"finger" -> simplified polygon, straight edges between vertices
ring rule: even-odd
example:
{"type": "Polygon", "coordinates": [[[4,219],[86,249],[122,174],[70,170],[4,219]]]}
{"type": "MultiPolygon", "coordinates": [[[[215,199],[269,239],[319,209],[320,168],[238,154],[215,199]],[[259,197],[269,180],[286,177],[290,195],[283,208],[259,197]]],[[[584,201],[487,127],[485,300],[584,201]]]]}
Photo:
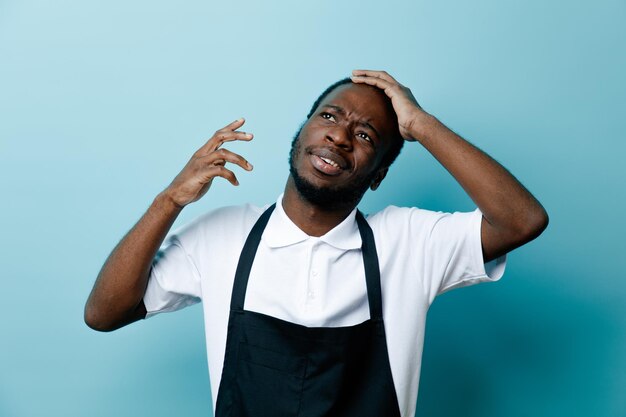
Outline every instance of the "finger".
{"type": "Polygon", "coordinates": [[[232,131],[240,128],[245,122],[245,118],[241,117],[222,128],[217,131],[227,130],[231,130],[232,131]]]}
{"type": "Polygon", "coordinates": [[[372,77],[366,76],[352,76],[351,78],[353,82],[358,83],[362,83],[374,86],[379,88],[383,90],[389,95],[388,90],[398,85],[398,84],[387,81],[381,78],[372,77]]]}
{"type": "MultiPolygon", "coordinates": [[[[222,136],[228,132],[232,132],[241,127],[245,123],[245,119],[243,117],[234,121],[220,129],[218,129],[202,148],[199,149],[199,151],[207,151],[207,149],[203,149],[217,136],[222,136]]],[[[221,145],[217,145],[214,149],[208,149],[208,151],[212,151],[221,145]]],[[[217,140],[212,142],[218,142],[217,140]]]]}
{"type": "Polygon", "coordinates": [[[238,186],[239,183],[234,173],[222,165],[214,165],[209,168],[205,173],[206,177],[206,182],[210,181],[216,177],[221,177],[229,181],[233,185],[238,186]]]}
{"type": "Polygon", "coordinates": [[[352,74],[356,76],[363,76],[370,77],[379,78],[392,83],[401,84],[385,71],[367,70],[361,70],[357,69],[352,71],[352,74]]]}
{"type": "Polygon", "coordinates": [[[253,139],[253,134],[249,132],[231,131],[217,131],[209,142],[212,140],[215,147],[210,151],[213,151],[219,148],[226,142],[237,141],[235,140],[249,141],[253,139]]]}
{"type": "Polygon", "coordinates": [[[202,154],[207,154],[213,152],[222,146],[223,143],[228,142],[239,140],[245,141],[249,141],[253,139],[253,134],[248,132],[233,131],[229,131],[219,130],[196,152],[202,154]]]}
{"type": "Polygon", "coordinates": [[[208,165],[223,165],[228,162],[235,164],[248,171],[252,171],[253,167],[247,160],[240,155],[226,149],[221,148],[211,153],[200,158],[200,161],[208,165]]]}

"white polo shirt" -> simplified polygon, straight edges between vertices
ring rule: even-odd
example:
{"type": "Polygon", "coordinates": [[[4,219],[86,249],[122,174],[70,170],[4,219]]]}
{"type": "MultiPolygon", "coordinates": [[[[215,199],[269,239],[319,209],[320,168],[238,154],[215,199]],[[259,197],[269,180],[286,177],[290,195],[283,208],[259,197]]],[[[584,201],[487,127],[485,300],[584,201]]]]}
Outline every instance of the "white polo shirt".
{"type": "MultiPolygon", "coordinates": [[[[482,260],[480,233],[482,215],[479,210],[466,213],[444,213],[412,208],[389,207],[366,218],[373,232],[380,264],[384,324],[392,374],[402,417],[415,415],[427,310],[437,295],[451,289],[485,281],[496,281],[502,276],[506,261],[504,256],[485,265],[482,260]]],[[[310,327],[333,327],[354,325],[370,319],[363,264],[360,248],[361,240],[355,218],[356,209],[340,224],[320,238],[308,236],[291,221],[283,210],[281,194],[260,242],[250,275],[244,309],[261,313],[310,327]]],[[[144,300],[149,317],[161,312],[174,311],[203,300],[207,353],[214,410],[223,366],[231,296],[235,272],[241,249],[253,225],[267,207],[245,206],[221,208],[203,215],[170,235],[155,258],[144,300]]]]}

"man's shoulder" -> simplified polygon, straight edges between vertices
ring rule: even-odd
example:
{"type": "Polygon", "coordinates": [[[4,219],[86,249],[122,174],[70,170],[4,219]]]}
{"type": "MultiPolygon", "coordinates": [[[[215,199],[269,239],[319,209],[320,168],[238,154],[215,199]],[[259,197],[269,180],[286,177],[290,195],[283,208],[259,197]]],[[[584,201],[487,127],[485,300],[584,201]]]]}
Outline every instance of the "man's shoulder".
{"type": "Polygon", "coordinates": [[[247,204],[239,205],[223,206],[209,211],[201,215],[196,219],[199,223],[224,222],[239,222],[256,221],[260,216],[269,206],[269,204],[262,206],[257,206],[249,203],[247,204]]]}
{"type": "Polygon", "coordinates": [[[419,235],[430,236],[433,231],[437,228],[437,225],[448,225],[454,229],[462,230],[465,225],[473,225],[480,213],[478,210],[471,212],[452,212],[436,211],[415,207],[401,207],[390,205],[379,211],[366,216],[367,220],[375,235],[383,235],[392,237],[408,234],[414,236],[419,235]]]}
{"type": "Polygon", "coordinates": [[[210,210],[175,230],[172,234],[173,235],[186,240],[216,237],[223,235],[230,236],[235,236],[249,232],[256,221],[270,204],[263,206],[258,206],[251,204],[224,206],[210,210]]]}
{"type": "Polygon", "coordinates": [[[445,213],[424,209],[417,207],[408,207],[389,205],[381,210],[370,214],[366,214],[366,219],[370,224],[374,223],[389,222],[399,222],[408,221],[411,217],[425,219],[439,216],[445,213]]]}

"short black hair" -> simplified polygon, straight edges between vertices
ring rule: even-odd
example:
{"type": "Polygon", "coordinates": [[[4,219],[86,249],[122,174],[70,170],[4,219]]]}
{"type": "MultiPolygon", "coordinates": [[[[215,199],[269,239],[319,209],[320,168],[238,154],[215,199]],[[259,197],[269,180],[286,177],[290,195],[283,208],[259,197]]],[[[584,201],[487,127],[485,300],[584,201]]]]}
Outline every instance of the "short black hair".
{"type": "MultiPolygon", "coordinates": [[[[394,135],[397,137],[392,138],[391,146],[381,162],[381,166],[388,167],[393,163],[400,153],[405,141],[400,134],[396,119],[395,124],[396,127],[394,135]]],[[[322,101],[335,89],[340,86],[352,83],[351,78],[347,77],[332,84],[323,91],[313,104],[307,116],[307,121],[313,115],[322,101]]],[[[389,105],[392,106],[389,98],[389,105]]]]}

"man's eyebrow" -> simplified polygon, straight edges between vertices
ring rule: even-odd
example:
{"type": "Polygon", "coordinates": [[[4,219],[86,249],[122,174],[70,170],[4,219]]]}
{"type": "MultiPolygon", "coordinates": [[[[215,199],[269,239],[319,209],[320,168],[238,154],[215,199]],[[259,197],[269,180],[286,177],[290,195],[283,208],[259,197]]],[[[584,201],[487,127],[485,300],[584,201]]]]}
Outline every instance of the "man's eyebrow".
{"type": "Polygon", "coordinates": [[[370,129],[376,134],[377,138],[379,138],[381,137],[377,130],[374,127],[374,126],[367,122],[361,121],[357,123],[370,129]]]}
{"type": "MultiPolygon", "coordinates": [[[[345,110],[342,107],[334,105],[328,104],[326,104],[321,107],[330,108],[334,110],[338,113],[344,115],[346,114],[345,110]]],[[[374,126],[367,122],[363,121],[359,121],[358,124],[370,129],[375,133],[378,138],[380,138],[381,137],[379,133],[374,127],[374,126]]]]}
{"type": "Polygon", "coordinates": [[[342,107],[334,105],[326,104],[322,106],[324,107],[333,109],[339,113],[345,115],[346,112],[345,111],[342,107]]]}

